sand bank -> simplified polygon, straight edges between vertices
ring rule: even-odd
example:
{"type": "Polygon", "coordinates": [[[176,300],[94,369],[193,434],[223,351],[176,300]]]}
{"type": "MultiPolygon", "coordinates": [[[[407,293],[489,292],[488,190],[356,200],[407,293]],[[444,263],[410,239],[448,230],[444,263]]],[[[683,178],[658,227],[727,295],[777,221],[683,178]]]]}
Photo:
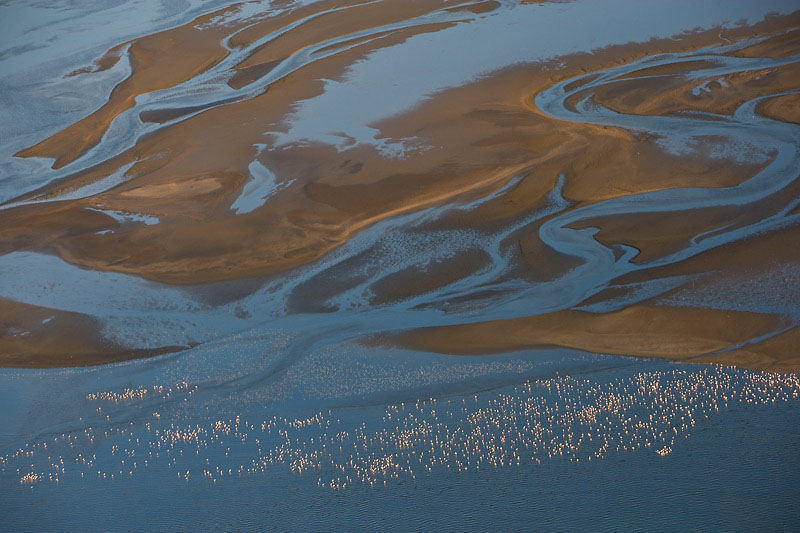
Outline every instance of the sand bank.
{"type": "MultiPolygon", "coordinates": [[[[464,85],[453,87],[433,69],[422,77],[445,85],[407,105],[402,93],[385,92],[386,115],[372,121],[373,103],[356,100],[362,69],[426,36],[457,36],[515,13],[495,1],[458,7],[438,0],[385,2],[319,2],[254,18],[239,17],[230,9],[206,15],[186,25],[118,45],[77,76],[89,76],[117,61],[130,61],[131,74],[111,91],[107,103],[94,113],[17,154],[23,158],[51,158],[58,180],[7,203],[0,213],[0,252],[48,252],[82,268],[133,275],[163,283],[190,286],[247,279],[270,280],[300,272],[300,280],[285,295],[287,313],[342,310],[345,300],[353,308],[445,311],[444,328],[478,328],[486,341],[484,351],[522,320],[526,329],[513,346],[554,344],[638,355],[661,355],[678,358],[695,357],[747,340],[684,329],[706,311],[714,325],[751,324],[740,330],[759,338],[775,323],[790,328],[793,319],[777,313],[684,310],[643,303],[647,291],[626,309],[591,314],[573,308],[605,302],[619,284],[651,285],[664,279],[727,271],[742,242],[793,223],[785,209],[797,194],[786,170],[792,164],[790,123],[796,123],[797,40],[798,15],[770,17],[753,25],[703,30],[522,61],[512,54],[485,71],[492,58],[477,57],[464,85]],[[392,252],[404,256],[375,270],[369,261],[387,252],[373,245],[333,264],[324,263],[331,254],[381,222],[417,213],[422,217],[405,236],[439,242],[435,252],[398,245],[392,252]],[[626,324],[664,321],[663,328],[621,350],[626,324]],[[618,336],[600,341],[577,334],[597,320],[605,328],[622,328],[618,336]],[[565,329],[553,337],[542,337],[543,317],[557,317],[565,329]],[[543,108],[541,98],[557,89],[567,91],[562,103],[556,96],[543,108]],[[780,191],[756,186],[761,183],[781,184],[780,191]],[[319,264],[321,275],[301,274],[319,264]],[[686,316],[671,328],[672,313],[686,316]],[[238,208],[247,192],[247,209],[238,208]]],[[[425,342],[436,351],[458,351],[457,335],[442,333],[441,343],[428,331],[425,342]]],[[[779,239],[768,250],[782,253],[779,239]]],[[[496,351],[512,349],[498,340],[496,351]]]]}

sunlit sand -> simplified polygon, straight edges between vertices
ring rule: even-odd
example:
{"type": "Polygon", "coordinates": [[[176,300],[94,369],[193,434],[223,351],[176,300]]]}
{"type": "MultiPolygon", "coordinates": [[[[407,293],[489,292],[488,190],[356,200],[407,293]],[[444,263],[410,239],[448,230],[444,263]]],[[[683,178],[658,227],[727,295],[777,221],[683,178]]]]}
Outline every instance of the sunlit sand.
{"type": "Polygon", "coordinates": [[[718,5],[686,0],[477,1],[421,0],[124,1],[98,6],[74,2],[48,6],[13,0],[0,5],[0,449],[0,517],[10,530],[186,529],[397,530],[793,529],[800,514],[796,499],[800,344],[800,12],[792,0],[733,0],[718,5]]]}

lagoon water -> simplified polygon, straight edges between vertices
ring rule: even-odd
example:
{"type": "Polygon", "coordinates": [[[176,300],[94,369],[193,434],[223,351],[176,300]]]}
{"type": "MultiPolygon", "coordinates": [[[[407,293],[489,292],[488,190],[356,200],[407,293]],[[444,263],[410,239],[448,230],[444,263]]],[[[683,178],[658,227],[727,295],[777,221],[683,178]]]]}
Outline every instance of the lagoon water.
{"type": "MultiPolygon", "coordinates": [[[[706,78],[774,68],[797,62],[799,58],[740,58],[719,47],[648,57],[574,80],[554,84],[534,99],[539,112],[559,120],[653,134],[665,152],[690,154],[697,138],[722,139],[716,158],[764,165],[750,180],[724,189],[674,188],[612,198],[577,207],[563,195],[567,176],[559,174],[541,209],[487,231],[435,229],[436,220],[478,207],[520,183],[455,204],[435,206],[381,220],[314,262],[253,283],[244,296],[212,299],[236,284],[172,285],[129,274],[84,268],[42,251],[19,250],[0,256],[0,295],[4,300],[88,316],[97,321],[103,338],[134,349],[186,346],[176,353],[104,366],[62,369],[0,369],[0,530],[413,530],[795,530],[799,522],[800,379],[793,373],[765,373],[718,365],[682,364],[560,348],[467,357],[372,345],[373,334],[514,318],[579,307],[625,274],[681,262],[707,251],[798,223],[797,198],[777,194],[789,187],[800,160],[800,126],[756,115],[760,97],[745,101],[732,116],[637,116],[615,112],[586,97],[572,107],[568,97],[609,84],[640,69],[701,60],[695,97],[710,91],[706,78]],[[575,227],[598,216],[673,211],[735,205],[746,209],[773,195],[778,198],[754,223],[713,228],[657,260],[640,262],[634,247],[601,245],[594,229],[575,227]],[[484,253],[489,264],[444,286],[395,303],[372,305],[373,287],[391,274],[430,267],[475,249],[484,253]],[[538,233],[545,244],[581,263],[558,278],[534,282],[511,275],[516,247],[508,241],[517,230],[545,220],[538,233]],[[496,295],[473,307],[447,306],[489,288],[496,295]],[[319,312],[296,312],[295,305],[310,293],[319,312]]],[[[340,80],[326,80],[321,95],[295,103],[279,133],[263,126],[268,152],[319,143],[344,151],[354,146],[373,146],[389,161],[421,147],[412,139],[383,139],[375,123],[424,103],[431,95],[518,63],[550,61],[569,54],[712,27],[735,27],[797,9],[796,1],[730,2],[725,12],[693,2],[615,2],[619,17],[602,24],[608,7],[589,1],[525,4],[504,0],[493,14],[441,12],[349,37],[363,38],[424,23],[458,22],[379,50],[352,64],[340,80]],[[571,37],[558,29],[568,20],[594,20],[571,37]]],[[[113,157],[148,135],[177,123],[142,122],[140,112],[194,105],[223,106],[231,99],[247,99],[348,41],[343,37],[326,41],[287,59],[268,76],[236,90],[221,81],[247,49],[177,87],[138,96],[95,147],[62,170],[51,170],[49,160],[11,156],[92,111],[132,69],[126,60],[86,81],[64,75],[127,39],[187,23],[227,2],[120,2],[97,12],[76,1],[45,8],[12,1],[0,5],[0,29],[19,19],[0,47],[0,197],[3,213],[30,203],[84,199],[126,182],[132,162],[105,179],[55,198],[14,201],[23,194],[113,157]],[[74,20],[109,31],[85,36],[74,20]],[[45,30],[35,22],[49,23],[54,38],[37,47],[45,30]]],[[[700,276],[673,276],[642,282],[631,295],[580,308],[600,314],[653,298],[657,304],[775,313],[798,325],[800,303],[763,294],[779,279],[797,282],[797,265],[771,265],[769,278],[723,291],[656,298],[700,276]]],[[[256,159],[239,196],[231,195],[231,216],[248,216],[289,184],[256,159]]],[[[252,1],[216,23],[224,24],[301,8],[252,1]]],[[[88,207],[123,224],[160,225],[159,216],[88,207]]]]}
{"type": "MultiPolygon", "coordinates": [[[[224,394],[178,383],[167,389],[124,388],[87,395],[76,424],[52,426],[3,463],[4,522],[23,529],[126,528],[277,530],[380,529],[468,529],[539,530],[633,528],[667,530],[705,529],[792,530],[800,508],[794,495],[800,472],[792,460],[800,440],[797,422],[800,386],[796,376],[763,374],[727,368],[688,366],[561,351],[520,353],[474,361],[449,356],[434,362],[417,354],[390,352],[385,367],[371,355],[353,349],[317,360],[313,372],[302,369],[265,390],[280,389],[287,400],[266,393],[224,394]],[[20,482],[17,474],[40,476],[20,482]]],[[[92,390],[91,371],[69,371],[70,389],[92,390]]],[[[53,381],[37,393],[46,402],[53,381]]],[[[41,382],[28,372],[25,382],[41,382]]]]}

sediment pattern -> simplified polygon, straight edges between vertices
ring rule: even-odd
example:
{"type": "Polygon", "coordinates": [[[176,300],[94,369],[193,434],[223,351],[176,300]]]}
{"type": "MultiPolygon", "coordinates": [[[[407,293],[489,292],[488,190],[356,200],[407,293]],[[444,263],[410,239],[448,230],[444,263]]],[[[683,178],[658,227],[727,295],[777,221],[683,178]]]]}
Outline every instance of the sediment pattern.
{"type": "MultiPolygon", "coordinates": [[[[614,461],[690,463],[693,438],[702,444],[701,459],[727,476],[730,472],[712,445],[714,427],[735,427],[740,434],[773,420],[783,423],[797,410],[800,331],[800,208],[800,19],[795,1],[730,1],[724,9],[686,0],[587,2],[400,0],[275,2],[169,4],[164,16],[137,14],[120,38],[97,33],[60,56],[49,46],[27,47],[41,29],[20,30],[21,45],[0,50],[0,183],[0,367],[0,487],[20,502],[49,486],[120,487],[185,487],[207,490],[261,476],[313,494],[401,487],[503,471],[614,461]]],[[[788,450],[797,437],[793,427],[770,435],[788,450]]],[[[52,26],[74,39],[66,6],[52,26]]],[[[95,16],[113,27],[110,9],[95,16]]]]}
{"type": "MultiPolygon", "coordinates": [[[[204,15],[188,24],[117,45],[92,68],[72,70],[67,80],[127,66],[102,107],[32,146],[12,137],[9,146],[21,147],[3,167],[12,173],[34,172],[36,189],[7,196],[3,209],[1,297],[14,316],[3,339],[6,365],[37,366],[96,363],[174,351],[286,316],[325,312],[324,323],[353,334],[407,344],[402,335],[382,328],[388,319],[404,330],[433,325],[443,327],[554,314],[582,329],[589,311],[602,323],[628,307],[630,317],[657,314],[681,288],[753,277],[725,256],[768,254],[767,262],[785,270],[797,263],[792,251],[774,245],[796,232],[799,133],[785,99],[797,97],[798,61],[793,14],[735,29],[697,31],[682,38],[614,48],[615,36],[598,33],[608,48],[593,54],[559,56],[560,46],[580,51],[581,41],[556,41],[536,53],[529,48],[462,61],[445,77],[428,76],[414,108],[411,94],[387,93],[380,111],[360,85],[382,88],[384,82],[364,77],[369,67],[429,39],[491,27],[500,21],[566,16],[581,3],[564,7],[513,2],[383,2],[278,6],[260,12],[241,6],[204,15]],[[108,297],[100,303],[79,289],[90,282],[108,297]],[[29,269],[40,271],[48,289],[39,291],[29,269]],[[82,333],[65,326],[82,318],[82,333]],[[535,65],[513,67],[519,55],[535,65]],[[57,354],[60,342],[70,345],[69,354],[57,354]],[[742,252],[762,243],[768,252],[742,252]]],[[[761,368],[793,370],[797,356],[771,346],[797,334],[798,310],[736,300],[725,304],[712,322],[743,327],[752,336],[689,342],[684,350],[665,349],[663,356],[719,360],[761,368]]],[[[653,355],[652,339],[636,343],[547,337],[534,332],[516,346],[555,344],[635,355],[653,355]]],[[[444,328],[439,342],[427,331],[425,349],[457,351],[444,328]]],[[[671,335],[694,338],[706,332],[658,331],[659,343],[671,335]]],[[[719,308],[682,294],[680,306],[719,308]]],[[[678,31],[666,25],[649,33],[678,31]]]]}

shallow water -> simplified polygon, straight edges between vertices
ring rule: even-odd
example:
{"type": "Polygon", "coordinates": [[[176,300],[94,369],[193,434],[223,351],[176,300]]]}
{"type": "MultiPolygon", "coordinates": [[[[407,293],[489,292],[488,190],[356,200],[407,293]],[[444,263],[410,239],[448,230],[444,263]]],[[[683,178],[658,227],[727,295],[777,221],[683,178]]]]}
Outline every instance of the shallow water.
{"type": "MultiPolygon", "coordinates": [[[[252,529],[356,529],[365,527],[395,530],[434,528],[573,529],[624,527],[678,530],[697,528],[791,529],[800,510],[793,494],[799,471],[786,462],[788,451],[800,444],[796,420],[800,383],[795,375],[769,375],[739,370],[690,366],[561,352],[525,353],[476,360],[447,357],[435,361],[410,353],[389,353],[390,364],[353,349],[323,355],[313,365],[244,396],[182,383],[158,390],[129,385],[71,402],[88,426],[51,427],[37,444],[29,443],[4,461],[2,482],[8,521],[26,528],[61,529],[87,523],[94,529],[137,527],[252,529]]],[[[70,390],[92,390],[97,381],[80,379],[80,370],[69,377],[70,390]]]]}
{"type": "MultiPolygon", "coordinates": [[[[707,92],[706,79],[795,63],[799,59],[743,59],[724,55],[730,48],[716,47],[691,53],[661,54],[602,71],[571,92],[568,79],[537,95],[535,106],[556,119],[653,133],[671,154],[691,154],[698,138],[720,137],[719,159],[762,161],[766,166],[746,183],[725,189],[681,188],[630,195],[575,208],[563,195],[567,177],[561,174],[542,209],[491,231],[429,229],[442,216],[473,208],[502,194],[504,189],[460,205],[440,206],[378,222],[314,263],[263,281],[253,294],[217,306],[202,296],[209,287],[174,287],[123,274],[87,270],[42,253],[22,251],[0,256],[0,298],[97,317],[106,338],[136,348],[200,344],[175,354],[93,368],[0,371],[0,520],[9,530],[118,529],[458,529],[541,530],[618,528],[792,530],[800,516],[797,498],[800,390],[798,376],[650,361],[562,349],[523,351],[474,359],[359,344],[368,335],[428,326],[520,317],[577,307],[627,273],[684,261],[702,252],[798,222],[797,200],[790,198],[749,225],[724,227],[695,236],[678,251],[649,263],[636,262],[637,250],[622,243],[608,247],[595,240],[596,229],[574,227],[601,215],[679,211],[722,205],[755,206],[786,189],[800,163],[800,128],[755,114],[757,99],[744,103],[733,117],[644,117],[614,113],[585,96],[574,110],[565,103],[574,92],[595,90],[643,67],[703,59],[715,66],[696,71],[698,94],[707,92]],[[487,267],[443,287],[397,303],[372,305],[373,287],[387,276],[416,266],[420,271],[472,249],[489,257],[487,267]],[[557,279],[535,283],[510,276],[514,231],[546,219],[538,234],[547,246],[579,260],[580,265],[557,279]],[[310,292],[323,314],[292,314],[293,304],[310,292]],[[468,309],[448,304],[490,289],[496,296],[468,309]]],[[[426,148],[413,139],[384,140],[374,123],[417,105],[432,94],[519,62],[538,62],[608,46],[763,18],[766,13],[792,11],[795,2],[729,2],[724,11],[694,2],[618,2],[608,5],[586,2],[523,5],[508,1],[490,15],[439,12],[395,25],[391,29],[456,19],[459,23],[378,51],[350,66],[343,80],[327,81],[322,95],[298,103],[279,131],[264,130],[270,151],[321,141],[343,150],[354,145],[376,145],[388,159],[426,148]],[[566,34],[564,21],[590,21],[566,34]]],[[[140,96],[132,109],[119,116],[99,145],[60,172],[48,169],[50,161],[22,160],[9,155],[90,112],[131,69],[126,60],[93,78],[92,92],[77,100],[81,82],[61,76],[126,38],[183,23],[220,5],[215,2],[161,3],[161,9],[137,11],[138,3],[118,2],[116,8],[138,13],[127,27],[75,41],[71,10],[47,13],[64,32],[39,52],[24,47],[44,30],[21,25],[17,37],[23,48],[0,47],[0,90],[9,95],[0,119],[0,200],[10,200],[55,179],[106,160],[163,126],[141,121],[140,112],[249,99],[290,72],[332,53],[327,47],[386,31],[387,26],[321,43],[289,57],[266,76],[236,91],[224,83],[233,65],[272,34],[178,87],[140,96]],[[32,83],[26,100],[19,95],[25,77],[32,83]],[[63,59],[60,72],[48,73],[51,63],[63,59]],[[77,48],[54,49],[63,40],[77,48]],[[56,93],[62,103],[45,104],[56,93]]],[[[764,279],[716,293],[687,291],[661,303],[778,313],[798,322],[798,302],[763,294],[771,281],[764,279]]],[[[229,208],[238,215],[259,209],[284,182],[256,159],[250,166],[250,179],[229,208]]],[[[658,296],[695,278],[686,276],[641,283],[631,296],[590,308],[599,313],[658,296]]],[[[57,199],[82,198],[124,182],[128,166],[101,181],[57,199]]],[[[79,6],[74,17],[92,26],[121,18],[118,11],[91,13],[79,6]]],[[[246,4],[232,18],[271,16],[280,9],[263,2],[246,4]]],[[[160,224],[158,217],[106,210],[122,224],[160,224]]],[[[782,279],[796,280],[797,265],[775,267],[782,279]]],[[[31,7],[25,18],[47,18],[31,7]]]]}

